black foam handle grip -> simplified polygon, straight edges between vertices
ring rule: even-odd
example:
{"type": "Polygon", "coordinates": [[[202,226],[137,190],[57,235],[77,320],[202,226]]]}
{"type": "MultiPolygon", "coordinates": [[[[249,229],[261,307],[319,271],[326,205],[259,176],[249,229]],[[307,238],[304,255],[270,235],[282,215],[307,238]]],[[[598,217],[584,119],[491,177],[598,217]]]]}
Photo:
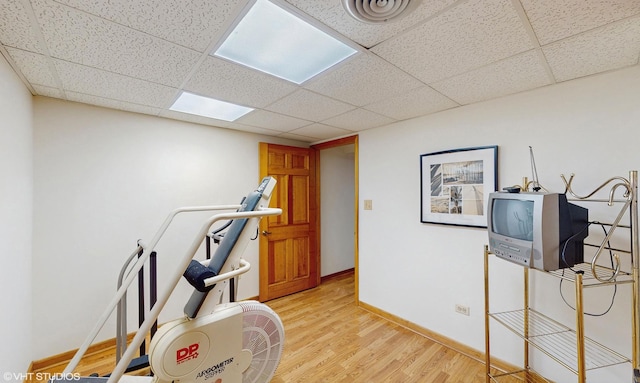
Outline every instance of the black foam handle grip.
{"type": "Polygon", "coordinates": [[[190,264],[185,271],[183,275],[188,282],[197,290],[201,292],[207,292],[211,290],[216,285],[212,285],[206,288],[204,281],[209,278],[214,277],[217,275],[214,271],[195,260],[191,260],[190,264]]]}

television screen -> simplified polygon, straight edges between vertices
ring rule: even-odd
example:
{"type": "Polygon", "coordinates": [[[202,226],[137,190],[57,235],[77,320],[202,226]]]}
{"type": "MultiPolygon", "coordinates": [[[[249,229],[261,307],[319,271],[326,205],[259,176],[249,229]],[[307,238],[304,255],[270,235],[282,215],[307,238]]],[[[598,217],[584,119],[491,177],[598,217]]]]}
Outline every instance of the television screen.
{"type": "Polygon", "coordinates": [[[533,241],[533,218],[534,202],[529,200],[519,200],[495,199],[491,210],[493,231],[501,235],[522,240],[533,241]]]}

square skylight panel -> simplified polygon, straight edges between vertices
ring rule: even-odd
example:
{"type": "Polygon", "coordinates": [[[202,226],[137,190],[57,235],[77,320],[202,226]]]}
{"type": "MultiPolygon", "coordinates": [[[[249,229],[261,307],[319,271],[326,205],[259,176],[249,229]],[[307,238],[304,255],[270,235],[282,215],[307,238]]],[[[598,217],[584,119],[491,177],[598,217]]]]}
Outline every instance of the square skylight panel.
{"type": "Polygon", "coordinates": [[[182,92],[181,94],[171,107],[170,110],[197,115],[203,116],[220,120],[229,121],[233,121],[254,110],[254,109],[226,102],[186,92],[182,92]]]}
{"type": "Polygon", "coordinates": [[[266,0],[257,0],[248,12],[236,26],[219,48],[214,52],[215,56],[221,57],[263,72],[300,84],[356,53],[357,50],[347,45],[278,6],[266,0]]]}

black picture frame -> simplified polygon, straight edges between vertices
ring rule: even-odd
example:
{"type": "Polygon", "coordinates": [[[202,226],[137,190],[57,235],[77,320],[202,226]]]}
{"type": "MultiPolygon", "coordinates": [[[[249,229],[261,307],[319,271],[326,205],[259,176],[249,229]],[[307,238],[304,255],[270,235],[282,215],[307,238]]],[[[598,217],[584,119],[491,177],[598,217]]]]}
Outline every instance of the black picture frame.
{"type": "Polygon", "coordinates": [[[428,153],[420,155],[421,199],[421,208],[420,219],[422,223],[427,223],[473,227],[487,227],[487,219],[486,215],[488,195],[498,189],[498,146],[481,146],[428,153]]]}

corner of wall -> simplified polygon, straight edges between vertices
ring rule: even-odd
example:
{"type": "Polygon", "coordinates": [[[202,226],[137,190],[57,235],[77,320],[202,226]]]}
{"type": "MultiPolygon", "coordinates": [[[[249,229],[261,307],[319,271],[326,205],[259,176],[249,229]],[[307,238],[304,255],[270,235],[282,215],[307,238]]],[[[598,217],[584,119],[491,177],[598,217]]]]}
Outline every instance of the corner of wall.
{"type": "Polygon", "coordinates": [[[14,381],[22,381],[21,376],[29,367],[32,357],[31,323],[32,319],[32,286],[31,282],[33,187],[33,145],[32,96],[4,58],[0,57],[0,113],[3,117],[3,123],[0,127],[0,174],[3,174],[3,181],[0,185],[0,227],[3,239],[0,243],[0,269],[5,271],[0,279],[0,289],[4,292],[0,297],[0,306],[6,314],[0,320],[0,337],[3,341],[0,347],[0,357],[5,380],[14,381]],[[9,380],[5,375],[9,373],[14,374],[9,380]]]}

